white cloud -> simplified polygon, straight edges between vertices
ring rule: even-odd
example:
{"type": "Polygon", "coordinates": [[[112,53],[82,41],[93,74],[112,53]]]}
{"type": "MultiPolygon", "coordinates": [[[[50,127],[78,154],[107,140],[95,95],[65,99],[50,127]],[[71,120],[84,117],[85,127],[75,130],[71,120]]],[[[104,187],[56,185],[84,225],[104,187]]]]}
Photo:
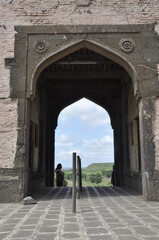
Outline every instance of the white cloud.
{"type": "Polygon", "coordinates": [[[71,137],[66,136],[65,134],[61,134],[60,137],[59,135],[57,140],[56,138],[55,144],[55,148],[59,148],[62,147],[60,148],[68,147],[72,147],[73,145],[71,137]]]}
{"type": "MultiPolygon", "coordinates": [[[[56,157],[57,163],[63,161],[63,165],[66,166],[70,166],[71,163],[72,165],[72,153],[75,152],[79,155],[81,156],[83,164],[84,167],[93,162],[112,162],[113,160],[113,141],[110,135],[105,137],[101,137],[100,139],[91,139],[93,140],[80,139],[82,140],[70,138],[71,141],[66,143],[66,142],[61,144],[60,140],[62,139],[60,138],[59,137],[59,142],[56,143],[56,157]]],[[[65,135],[66,139],[69,139],[66,137],[65,135]]]]}
{"type": "Polygon", "coordinates": [[[71,137],[66,135],[67,134],[61,134],[59,137],[59,143],[64,144],[68,144],[73,142],[71,141],[73,141],[71,137]]]}
{"type": "Polygon", "coordinates": [[[106,135],[108,136],[105,136],[101,138],[100,137],[100,142],[105,144],[108,143],[113,143],[113,139],[110,135],[106,135]]]}
{"type": "Polygon", "coordinates": [[[63,144],[64,143],[67,141],[68,141],[68,139],[66,135],[65,134],[61,134],[60,136],[60,140],[63,144]]]}
{"type": "Polygon", "coordinates": [[[105,125],[110,123],[110,119],[108,113],[101,107],[96,104],[91,104],[93,103],[85,98],[84,98],[67,107],[61,112],[59,118],[63,124],[75,117],[81,120],[82,123],[89,126],[96,127],[100,126],[101,125],[105,125]]]}

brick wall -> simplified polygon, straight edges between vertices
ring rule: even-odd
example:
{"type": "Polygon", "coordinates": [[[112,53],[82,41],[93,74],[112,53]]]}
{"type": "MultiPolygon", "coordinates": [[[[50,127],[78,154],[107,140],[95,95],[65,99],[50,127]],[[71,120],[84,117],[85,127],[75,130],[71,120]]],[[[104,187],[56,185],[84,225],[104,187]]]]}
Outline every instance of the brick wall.
{"type": "Polygon", "coordinates": [[[159,33],[159,4],[158,0],[125,0],[121,1],[117,0],[92,0],[90,6],[77,6],[74,0],[8,0],[0,0],[0,44],[1,48],[0,67],[0,112],[2,113],[0,117],[0,167],[3,166],[9,167],[13,165],[14,156],[17,138],[16,129],[17,118],[16,113],[17,104],[9,99],[10,87],[10,74],[9,69],[6,69],[4,63],[4,58],[9,58],[14,56],[14,26],[19,25],[61,25],[92,24],[96,25],[105,24],[123,24],[156,23],[156,29],[159,33]],[[7,123],[9,126],[5,127],[7,123]]]}

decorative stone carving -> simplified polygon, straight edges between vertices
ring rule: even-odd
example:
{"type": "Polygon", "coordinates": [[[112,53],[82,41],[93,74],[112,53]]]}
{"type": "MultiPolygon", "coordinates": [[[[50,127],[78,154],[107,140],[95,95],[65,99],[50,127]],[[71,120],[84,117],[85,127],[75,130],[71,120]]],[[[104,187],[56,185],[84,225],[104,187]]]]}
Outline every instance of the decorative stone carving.
{"type": "Polygon", "coordinates": [[[37,53],[41,54],[47,51],[49,47],[49,43],[44,40],[38,40],[34,45],[34,49],[37,53]]]}
{"type": "Polygon", "coordinates": [[[126,38],[122,39],[119,43],[119,45],[122,51],[126,53],[130,53],[134,51],[135,47],[135,42],[130,38],[126,38]]]}

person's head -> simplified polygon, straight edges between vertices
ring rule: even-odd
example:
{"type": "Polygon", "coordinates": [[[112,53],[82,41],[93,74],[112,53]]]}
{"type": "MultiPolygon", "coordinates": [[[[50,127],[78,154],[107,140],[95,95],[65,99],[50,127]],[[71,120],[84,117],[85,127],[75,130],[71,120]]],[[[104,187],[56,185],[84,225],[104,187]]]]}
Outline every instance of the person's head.
{"type": "Polygon", "coordinates": [[[56,169],[60,169],[58,170],[62,169],[62,164],[60,163],[58,164],[56,169]]]}

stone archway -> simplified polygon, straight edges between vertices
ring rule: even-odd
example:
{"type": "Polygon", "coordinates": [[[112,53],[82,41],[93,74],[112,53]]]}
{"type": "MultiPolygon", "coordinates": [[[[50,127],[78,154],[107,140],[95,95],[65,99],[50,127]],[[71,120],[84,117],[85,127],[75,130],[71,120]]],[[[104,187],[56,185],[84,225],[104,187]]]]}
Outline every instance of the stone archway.
{"type": "MultiPolygon", "coordinates": [[[[131,62],[128,62],[126,58],[120,54],[119,55],[119,51],[117,51],[109,46],[105,45],[101,42],[90,39],[86,40],[80,38],[74,41],[70,40],[72,41],[67,42],[67,45],[63,44],[65,45],[61,48],[57,50],[59,51],[51,52],[46,58],[42,58],[42,61],[39,61],[39,63],[36,67],[32,73],[32,77],[30,83],[30,88],[29,90],[31,95],[35,96],[36,87],[36,83],[39,76],[43,70],[51,64],[70,54],[79,50],[83,48],[90,49],[88,50],[93,51],[117,63],[123,67],[128,73],[130,76],[132,80],[134,88],[134,93],[138,92],[137,72],[136,72],[135,68],[131,62]]],[[[131,39],[128,39],[128,44],[130,44],[130,48],[134,49],[133,48],[135,43],[132,41],[131,43],[131,39]]],[[[48,43],[42,42],[40,42],[46,44],[48,43]]]]}
{"type": "MultiPolygon", "coordinates": [[[[141,179],[133,171],[127,172],[128,166],[128,153],[130,149],[127,143],[129,132],[126,128],[127,121],[133,126],[132,133],[138,129],[140,124],[140,139],[142,170],[142,180],[143,192],[145,199],[157,199],[158,197],[155,192],[158,187],[156,179],[159,171],[155,171],[154,141],[153,124],[152,119],[155,114],[155,100],[159,90],[158,85],[158,76],[154,72],[156,65],[158,43],[155,36],[152,25],[137,25],[131,27],[133,34],[127,26],[84,26],[68,27],[70,26],[50,27],[16,27],[17,32],[15,44],[15,59],[6,59],[6,65],[11,66],[11,97],[18,100],[18,131],[17,152],[15,160],[15,168],[23,171],[22,178],[19,178],[20,188],[17,192],[17,198],[21,198],[28,193],[28,183],[35,188],[44,184],[44,175],[46,185],[51,186],[50,180],[53,175],[53,153],[48,145],[54,142],[53,136],[58,114],[68,104],[84,96],[92,100],[107,109],[110,113],[115,136],[115,156],[118,172],[119,185],[127,184],[133,188],[141,191],[141,179]],[[47,73],[50,67],[56,67],[60,61],[70,61],[66,58],[82,49],[86,49],[90,52],[94,52],[98,56],[111,62],[111,65],[121,69],[120,74],[113,75],[110,82],[99,74],[95,81],[95,75],[92,74],[93,86],[92,90],[89,80],[84,81],[86,85],[82,85],[81,90],[69,99],[70,92],[65,91],[69,84],[73,90],[75,87],[72,82],[74,78],[69,75],[67,83],[57,72],[56,79],[50,80],[51,87],[47,86],[49,81],[45,81],[47,73]],[[33,129],[35,134],[33,144],[35,145],[38,138],[36,134],[38,131],[37,116],[41,117],[40,129],[44,129],[44,133],[40,133],[40,139],[45,139],[45,144],[42,144],[45,151],[37,154],[46,157],[47,152],[47,168],[42,167],[43,171],[34,172],[30,174],[30,150],[32,146],[30,137],[33,129]],[[105,87],[108,91],[108,86],[116,78],[116,82],[120,86],[116,93],[121,95],[119,100],[117,97],[110,108],[110,97],[103,103],[100,96],[106,97],[103,92],[105,87]],[[134,115],[135,119],[128,119],[128,111],[126,103],[128,100],[131,105],[133,114],[137,112],[137,105],[139,116],[134,115]],[[49,91],[52,87],[56,89],[53,93],[65,94],[65,98],[55,98],[49,91]],[[65,90],[59,90],[59,77],[65,90]],[[48,103],[46,98],[50,93],[53,100],[48,103]],[[52,139],[47,142],[50,132],[52,132],[52,139]],[[39,103],[41,113],[36,113],[38,108],[39,103]],[[30,121],[34,123],[30,128],[30,121]],[[147,50],[146,45],[151,46],[147,50]],[[47,120],[43,121],[46,115],[47,120]],[[133,124],[131,120],[136,121],[133,124]],[[149,153],[146,148],[150,149],[149,153]],[[50,107],[50,110],[45,111],[50,107]]],[[[34,164],[35,169],[40,169],[34,164]]],[[[40,161],[41,166],[44,161],[40,161]]]]}
{"type": "MultiPolygon", "coordinates": [[[[50,142],[52,147],[54,145],[54,134],[57,123],[57,117],[61,110],[70,104],[84,97],[93,101],[106,109],[110,115],[112,127],[114,129],[115,149],[116,181],[116,185],[121,186],[124,184],[124,164],[128,166],[128,144],[127,134],[126,111],[127,106],[126,99],[128,98],[128,94],[124,94],[129,90],[131,83],[130,77],[124,69],[120,65],[101,55],[84,47],[70,54],[56,62],[53,63],[43,70],[39,76],[37,91],[41,97],[41,113],[40,118],[42,119],[41,126],[45,126],[44,129],[48,126],[48,131],[40,134],[42,141],[40,141],[40,156],[45,156],[40,159],[41,165],[46,163],[46,177],[45,182],[47,186],[53,186],[54,152],[53,148],[50,148],[50,142]]],[[[137,117],[139,113],[135,113],[135,117],[137,117]]]]}

